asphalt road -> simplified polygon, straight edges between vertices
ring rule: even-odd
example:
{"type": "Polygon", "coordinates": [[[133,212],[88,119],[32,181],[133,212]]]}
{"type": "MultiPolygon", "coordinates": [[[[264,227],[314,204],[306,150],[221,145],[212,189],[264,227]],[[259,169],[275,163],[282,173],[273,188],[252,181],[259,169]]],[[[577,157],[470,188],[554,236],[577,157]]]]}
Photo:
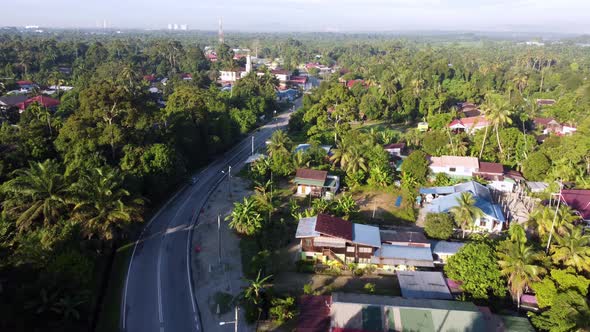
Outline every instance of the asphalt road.
{"type": "MultiPolygon", "coordinates": [[[[191,230],[198,221],[198,213],[205,204],[209,195],[226,175],[229,165],[234,166],[244,162],[251,153],[251,137],[248,137],[196,175],[197,183],[183,187],[161,208],[145,227],[136,244],[129,264],[123,297],[121,326],[123,331],[130,332],[173,331],[178,332],[202,330],[199,320],[198,310],[191,281],[191,273],[189,263],[191,230]]],[[[274,130],[281,128],[287,124],[290,113],[283,113],[276,117],[275,121],[269,123],[253,134],[255,148],[263,146],[274,130]]],[[[300,98],[295,104],[300,107],[300,98]]],[[[200,153],[197,148],[194,153],[200,153]]]]}

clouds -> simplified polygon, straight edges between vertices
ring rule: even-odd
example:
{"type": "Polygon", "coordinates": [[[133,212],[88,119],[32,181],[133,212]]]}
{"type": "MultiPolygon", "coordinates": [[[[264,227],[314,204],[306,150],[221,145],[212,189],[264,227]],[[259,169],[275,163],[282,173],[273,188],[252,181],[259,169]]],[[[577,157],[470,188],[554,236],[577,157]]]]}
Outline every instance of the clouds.
{"type": "Polygon", "coordinates": [[[39,0],[20,0],[2,4],[6,12],[27,13],[25,18],[20,15],[4,16],[2,24],[11,25],[38,24],[48,26],[91,26],[106,19],[114,26],[129,27],[163,28],[169,23],[186,23],[192,28],[215,30],[217,17],[223,16],[226,28],[232,30],[292,31],[323,31],[329,29],[344,31],[439,30],[509,30],[518,27],[525,30],[571,32],[590,32],[590,1],[586,0],[278,0],[165,0],[88,0],[84,1],[64,0],[43,1],[39,0]]]}

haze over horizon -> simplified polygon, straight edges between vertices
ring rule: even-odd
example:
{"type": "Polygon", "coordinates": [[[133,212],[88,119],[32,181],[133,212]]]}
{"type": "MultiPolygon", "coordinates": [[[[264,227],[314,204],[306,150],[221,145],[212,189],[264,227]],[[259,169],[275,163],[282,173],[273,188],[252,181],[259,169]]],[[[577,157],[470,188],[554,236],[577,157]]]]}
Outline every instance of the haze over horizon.
{"type": "Polygon", "coordinates": [[[170,24],[187,24],[189,29],[216,30],[219,16],[224,18],[224,29],[229,30],[270,32],[293,31],[369,32],[388,31],[456,31],[525,32],[590,33],[590,1],[578,0],[512,0],[367,0],[363,1],[349,0],[284,0],[279,2],[268,0],[241,1],[235,0],[220,0],[213,2],[181,0],[158,1],[152,0],[98,1],[92,0],[82,4],[73,0],[42,1],[38,0],[23,0],[3,4],[6,13],[26,13],[25,19],[20,15],[4,16],[2,26],[40,25],[44,27],[67,28],[90,28],[100,26],[106,21],[109,27],[122,28],[164,29],[170,24]]]}

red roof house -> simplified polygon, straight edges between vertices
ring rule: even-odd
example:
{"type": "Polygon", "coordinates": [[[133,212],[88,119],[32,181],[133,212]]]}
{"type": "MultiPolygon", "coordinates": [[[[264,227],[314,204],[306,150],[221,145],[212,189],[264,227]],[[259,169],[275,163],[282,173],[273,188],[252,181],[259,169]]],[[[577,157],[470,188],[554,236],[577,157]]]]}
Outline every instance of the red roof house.
{"type": "Polygon", "coordinates": [[[348,80],[346,83],[347,88],[351,88],[356,84],[363,84],[361,85],[365,86],[365,84],[364,80],[358,79],[354,79],[356,80],[348,80]]]}
{"type": "Polygon", "coordinates": [[[483,116],[476,116],[474,117],[468,117],[460,119],[455,119],[449,124],[449,128],[455,130],[462,130],[471,133],[486,127],[489,125],[489,121],[483,116]]]}
{"type": "Polygon", "coordinates": [[[579,213],[583,220],[590,221],[590,190],[586,189],[570,189],[568,190],[562,190],[561,193],[562,201],[566,204],[571,208],[579,213]]]}
{"type": "Polygon", "coordinates": [[[350,221],[328,215],[324,214],[318,214],[316,224],[315,231],[319,233],[338,238],[345,239],[352,242],[353,230],[353,225],[350,221]]]}
{"type": "Polygon", "coordinates": [[[60,101],[46,96],[40,95],[35,97],[27,99],[27,100],[17,105],[21,111],[24,111],[29,105],[34,103],[38,103],[42,106],[48,108],[57,107],[60,103],[60,101]]]}

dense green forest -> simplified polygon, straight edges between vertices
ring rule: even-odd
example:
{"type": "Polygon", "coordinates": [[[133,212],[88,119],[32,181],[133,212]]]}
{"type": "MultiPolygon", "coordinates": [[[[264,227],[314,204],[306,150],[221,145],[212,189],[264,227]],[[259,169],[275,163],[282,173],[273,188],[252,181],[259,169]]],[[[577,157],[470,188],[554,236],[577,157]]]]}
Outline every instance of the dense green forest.
{"type": "MultiPolygon", "coordinates": [[[[303,140],[336,146],[330,162],[339,166],[348,185],[390,186],[398,178],[409,193],[426,182],[425,155],[468,155],[505,164],[523,172],[529,180],[568,181],[580,188],[590,188],[590,54],[572,41],[535,46],[469,36],[412,39],[408,37],[349,35],[238,35],[226,39],[227,45],[217,45],[214,34],[93,34],[67,31],[41,35],[10,33],[0,35],[0,95],[17,88],[17,80],[31,80],[41,85],[73,86],[71,91],[59,91],[53,96],[62,102],[54,112],[33,103],[21,115],[15,110],[6,110],[1,114],[0,143],[0,172],[2,211],[0,218],[0,329],[8,331],[78,331],[91,327],[103,277],[114,248],[129,241],[156,206],[190,174],[236,142],[243,134],[255,128],[262,115],[269,115],[278,107],[275,96],[276,79],[267,71],[261,78],[253,74],[241,79],[229,93],[216,86],[218,70],[244,64],[233,58],[231,48],[248,47],[261,58],[280,58],[285,69],[296,70],[304,62],[317,61],[334,68],[335,73],[325,79],[319,88],[304,96],[303,108],[292,116],[288,130],[303,140]],[[458,114],[457,103],[468,101],[479,105],[493,125],[472,135],[450,134],[447,125],[458,114]],[[532,122],[535,117],[550,117],[578,128],[573,135],[549,137],[541,144],[532,122]],[[398,141],[404,141],[411,149],[422,150],[410,156],[400,174],[395,174],[381,145],[398,141]],[[386,129],[368,132],[350,130],[362,121],[378,121],[388,126],[403,126],[404,132],[386,129]],[[145,74],[169,78],[160,95],[149,93],[145,74]],[[203,52],[205,45],[215,47],[219,61],[210,64],[203,52]],[[539,107],[537,98],[556,99],[554,106],[539,107]],[[427,121],[431,130],[423,132],[413,129],[419,121],[427,121]],[[356,79],[361,80],[348,89],[343,82],[356,79]]],[[[531,280],[548,270],[545,286],[565,284],[572,271],[588,278],[588,265],[567,264],[563,255],[545,264],[531,280]]],[[[322,157],[297,154],[293,163],[280,148],[273,158],[273,170],[283,177],[292,173],[297,166],[332,168],[322,157]]],[[[578,292],[564,285],[572,294],[571,299],[552,293],[554,303],[587,308],[586,290],[578,292]]],[[[516,229],[512,237],[496,245],[504,253],[530,248],[516,229]]],[[[587,245],[588,237],[567,228],[560,236],[587,245]]],[[[550,330],[557,320],[553,317],[538,318],[538,326],[550,330]]],[[[565,330],[576,326],[583,317],[575,316],[565,330]]],[[[589,258],[587,251],[580,256],[585,263],[589,258]]],[[[34,88],[30,95],[42,93],[34,88]]]]}
{"type": "MultiPolygon", "coordinates": [[[[31,80],[42,86],[73,86],[72,90],[53,94],[62,102],[55,111],[33,102],[21,115],[15,108],[3,110],[0,132],[0,172],[2,211],[0,218],[0,282],[2,287],[0,329],[6,331],[33,331],[37,330],[78,331],[90,328],[113,249],[127,242],[154,208],[194,171],[225,150],[257,125],[260,117],[277,109],[274,76],[247,76],[235,86],[232,93],[222,91],[213,84],[218,74],[197,46],[168,39],[108,39],[97,41],[59,36],[54,38],[25,38],[18,35],[1,35],[0,42],[1,92],[15,90],[17,80],[31,80]],[[149,83],[143,79],[144,74],[168,79],[161,96],[148,92],[149,83]],[[182,74],[192,74],[192,80],[182,80],[182,74]]],[[[35,87],[28,95],[41,94],[41,88],[35,87]]]]}

